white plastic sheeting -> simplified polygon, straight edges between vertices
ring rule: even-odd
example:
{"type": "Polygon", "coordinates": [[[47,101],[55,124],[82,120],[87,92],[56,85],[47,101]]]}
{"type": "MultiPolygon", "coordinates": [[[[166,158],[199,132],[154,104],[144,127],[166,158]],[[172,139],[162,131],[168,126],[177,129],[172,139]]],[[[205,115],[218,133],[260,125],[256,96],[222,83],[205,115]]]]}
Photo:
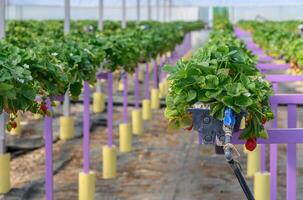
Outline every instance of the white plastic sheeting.
{"type": "MultiPolygon", "coordinates": [[[[242,19],[255,19],[259,16],[271,20],[278,20],[303,19],[303,0],[171,0],[172,4],[171,20],[192,20],[201,19],[208,22],[209,16],[209,6],[230,6],[230,18],[232,22],[236,22],[242,19]]],[[[7,19],[64,19],[64,11],[63,6],[64,0],[6,0],[8,4],[7,13],[7,19]]],[[[71,19],[98,19],[98,0],[71,0],[71,19]]],[[[121,20],[121,12],[122,0],[104,0],[104,18],[106,19],[121,20]]],[[[152,7],[151,18],[155,20],[160,19],[162,22],[166,12],[164,12],[163,7],[164,1],[167,3],[169,0],[159,0],[160,7],[159,18],[157,16],[156,7],[157,0],[151,0],[152,7]]],[[[137,0],[126,0],[127,12],[127,19],[132,20],[137,20],[137,11],[136,6],[137,0]]],[[[148,17],[147,0],[140,0],[141,8],[140,16],[142,20],[146,20],[148,17]]]]}

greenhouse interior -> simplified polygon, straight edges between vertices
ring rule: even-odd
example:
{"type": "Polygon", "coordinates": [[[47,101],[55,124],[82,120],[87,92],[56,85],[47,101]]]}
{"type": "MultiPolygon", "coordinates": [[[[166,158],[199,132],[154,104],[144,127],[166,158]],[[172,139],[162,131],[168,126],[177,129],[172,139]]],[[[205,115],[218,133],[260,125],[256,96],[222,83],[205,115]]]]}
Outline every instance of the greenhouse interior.
{"type": "Polygon", "coordinates": [[[111,0],[0,0],[0,200],[211,200],[303,200],[303,1],[298,0],[111,0]]]}

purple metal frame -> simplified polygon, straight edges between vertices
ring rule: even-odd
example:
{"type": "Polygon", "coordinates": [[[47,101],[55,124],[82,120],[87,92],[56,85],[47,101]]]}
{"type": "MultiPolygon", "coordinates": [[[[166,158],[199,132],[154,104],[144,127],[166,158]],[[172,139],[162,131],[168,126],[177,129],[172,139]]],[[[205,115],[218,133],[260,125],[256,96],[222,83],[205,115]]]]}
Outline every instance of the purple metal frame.
{"type": "Polygon", "coordinates": [[[266,63],[259,63],[258,65],[257,63],[257,68],[263,72],[265,73],[266,71],[273,70],[286,70],[290,68],[291,67],[290,64],[286,63],[287,64],[282,64],[266,63]]]}
{"type": "Polygon", "coordinates": [[[90,109],[90,93],[89,84],[86,80],[84,83],[84,103],[83,122],[83,172],[87,174],[89,173],[90,169],[90,109]]]}
{"type": "Polygon", "coordinates": [[[108,136],[108,140],[107,142],[109,147],[112,147],[113,145],[113,79],[112,72],[107,72],[105,73],[101,73],[97,74],[97,79],[107,79],[107,90],[108,96],[107,113],[107,118],[108,136]]]}
{"type": "Polygon", "coordinates": [[[140,93],[139,78],[139,67],[138,65],[135,72],[134,81],[134,88],[135,104],[135,108],[137,108],[137,110],[140,106],[140,93]]]}
{"type": "MultiPolygon", "coordinates": [[[[53,200],[53,138],[52,117],[45,116],[44,119],[44,130],[45,150],[45,196],[46,200],[53,200]]],[[[49,99],[47,99],[46,102],[48,109],[48,110],[52,111],[51,103],[49,99]]]]}
{"type": "Polygon", "coordinates": [[[145,88],[144,97],[146,99],[150,99],[149,83],[149,65],[147,61],[146,66],[145,76],[144,83],[144,90],[145,88]]]}
{"type": "MultiPolygon", "coordinates": [[[[270,98],[271,102],[272,109],[277,117],[277,109],[279,104],[287,105],[288,109],[288,129],[278,129],[278,122],[276,117],[271,124],[272,128],[268,130],[269,135],[269,139],[265,140],[258,140],[258,143],[263,144],[270,144],[270,171],[271,175],[270,186],[270,190],[271,194],[270,199],[275,200],[277,199],[277,170],[278,148],[277,144],[287,144],[287,159],[286,198],[288,200],[296,200],[296,166],[297,162],[296,157],[297,154],[296,149],[296,143],[303,143],[303,128],[296,128],[297,116],[297,106],[303,104],[303,94],[277,94],[270,98]]],[[[292,82],[299,81],[303,81],[303,76],[279,75],[266,75],[267,80],[271,81],[273,85],[273,90],[277,93],[278,91],[278,83],[292,82]]],[[[290,68],[289,64],[282,65],[266,64],[258,64],[258,68],[262,71],[275,69],[280,70],[284,70],[290,68]]],[[[240,29],[235,29],[235,32],[238,37],[249,37],[251,36],[244,31],[240,29]]],[[[264,168],[265,170],[265,146],[261,145],[264,147],[261,151],[261,169],[264,168]]],[[[242,142],[234,138],[233,142],[236,143],[242,142]]],[[[263,59],[266,62],[271,60],[269,59],[263,59]]],[[[239,135],[238,132],[235,136],[239,135]]]]}

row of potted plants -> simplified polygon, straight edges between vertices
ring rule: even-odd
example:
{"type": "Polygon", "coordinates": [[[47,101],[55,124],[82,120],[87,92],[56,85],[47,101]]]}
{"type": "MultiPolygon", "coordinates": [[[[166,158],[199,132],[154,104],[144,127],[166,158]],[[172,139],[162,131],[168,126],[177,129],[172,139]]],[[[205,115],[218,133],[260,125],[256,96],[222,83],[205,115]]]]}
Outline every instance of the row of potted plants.
{"type": "Polygon", "coordinates": [[[100,68],[100,63],[103,70],[113,71],[122,69],[128,72],[134,72],[139,62],[147,62],[160,54],[173,50],[183,39],[186,32],[203,28],[203,22],[175,22],[167,23],[149,22],[137,24],[134,23],[130,28],[124,30],[120,29],[116,22],[107,22],[109,28],[102,32],[89,28],[92,24],[96,24],[96,21],[88,21],[72,22],[72,26],[76,30],[64,36],[62,21],[12,21],[8,23],[7,35],[6,39],[0,41],[0,111],[4,110],[12,116],[11,120],[16,116],[18,111],[29,111],[33,113],[49,114],[45,105],[45,99],[48,97],[63,96],[68,89],[72,96],[76,98],[80,95],[83,81],[89,81],[92,85],[96,80],[96,73],[100,68]],[[38,96],[42,97],[43,101],[38,103],[34,100],[38,96]]]}
{"type": "Polygon", "coordinates": [[[266,121],[273,119],[273,114],[270,107],[269,100],[269,96],[273,94],[270,83],[266,81],[260,72],[256,69],[256,58],[246,47],[243,41],[236,38],[233,34],[232,27],[228,22],[216,24],[216,28],[210,35],[209,41],[202,47],[196,51],[190,60],[181,60],[177,62],[175,66],[165,65],[163,70],[169,74],[170,89],[166,99],[167,107],[165,111],[165,115],[168,119],[172,128],[178,128],[182,127],[190,130],[193,126],[192,116],[187,109],[194,107],[198,104],[210,108],[210,115],[219,120],[223,120],[225,108],[231,108],[236,113],[244,112],[246,116],[245,119],[246,126],[241,135],[241,139],[247,140],[247,146],[249,150],[254,150],[257,138],[267,138],[268,136],[264,125],[266,121]]]}

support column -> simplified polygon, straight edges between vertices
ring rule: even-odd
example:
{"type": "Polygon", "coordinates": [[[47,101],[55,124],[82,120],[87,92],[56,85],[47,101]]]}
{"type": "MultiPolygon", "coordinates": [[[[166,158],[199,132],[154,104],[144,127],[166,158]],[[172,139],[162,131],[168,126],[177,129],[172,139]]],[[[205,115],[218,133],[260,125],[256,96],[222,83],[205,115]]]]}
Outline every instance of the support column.
{"type": "Polygon", "coordinates": [[[5,11],[5,0],[0,0],[0,39],[3,39],[5,36],[5,14],[6,16],[5,11]]]}
{"type": "Polygon", "coordinates": [[[111,179],[116,177],[116,163],[117,157],[116,152],[116,148],[113,144],[113,77],[111,72],[109,72],[108,75],[108,92],[107,90],[108,95],[107,116],[108,136],[107,146],[103,146],[102,158],[103,160],[103,178],[106,179],[111,179]]]}
{"type": "MultiPolygon", "coordinates": [[[[45,196],[46,200],[53,200],[53,136],[52,121],[52,117],[46,116],[44,118],[44,123],[45,125],[44,130],[45,150],[45,196]]],[[[49,111],[53,112],[52,111],[51,103],[49,99],[47,99],[46,103],[49,111]]]]}
{"type": "Polygon", "coordinates": [[[84,101],[83,122],[83,171],[79,173],[79,200],[94,200],[95,198],[95,185],[96,180],[95,173],[90,171],[90,114],[89,110],[90,102],[90,92],[89,85],[87,81],[85,81],[84,84],[84,101]]]}
{"type": "MultiPolygon", "coordinates": [[[[63,108],[63,115],[64,116],[60,117],[60,135],[59,135],[61,140],[68,140],[73,138],[74,136],[74,120],[70,115],[70,105],[69,88],[64,95],[63,108]]],[[[64,34],[68,34],[70,31],[70,0],[65,0],[64,7],[64,34]]]]}

